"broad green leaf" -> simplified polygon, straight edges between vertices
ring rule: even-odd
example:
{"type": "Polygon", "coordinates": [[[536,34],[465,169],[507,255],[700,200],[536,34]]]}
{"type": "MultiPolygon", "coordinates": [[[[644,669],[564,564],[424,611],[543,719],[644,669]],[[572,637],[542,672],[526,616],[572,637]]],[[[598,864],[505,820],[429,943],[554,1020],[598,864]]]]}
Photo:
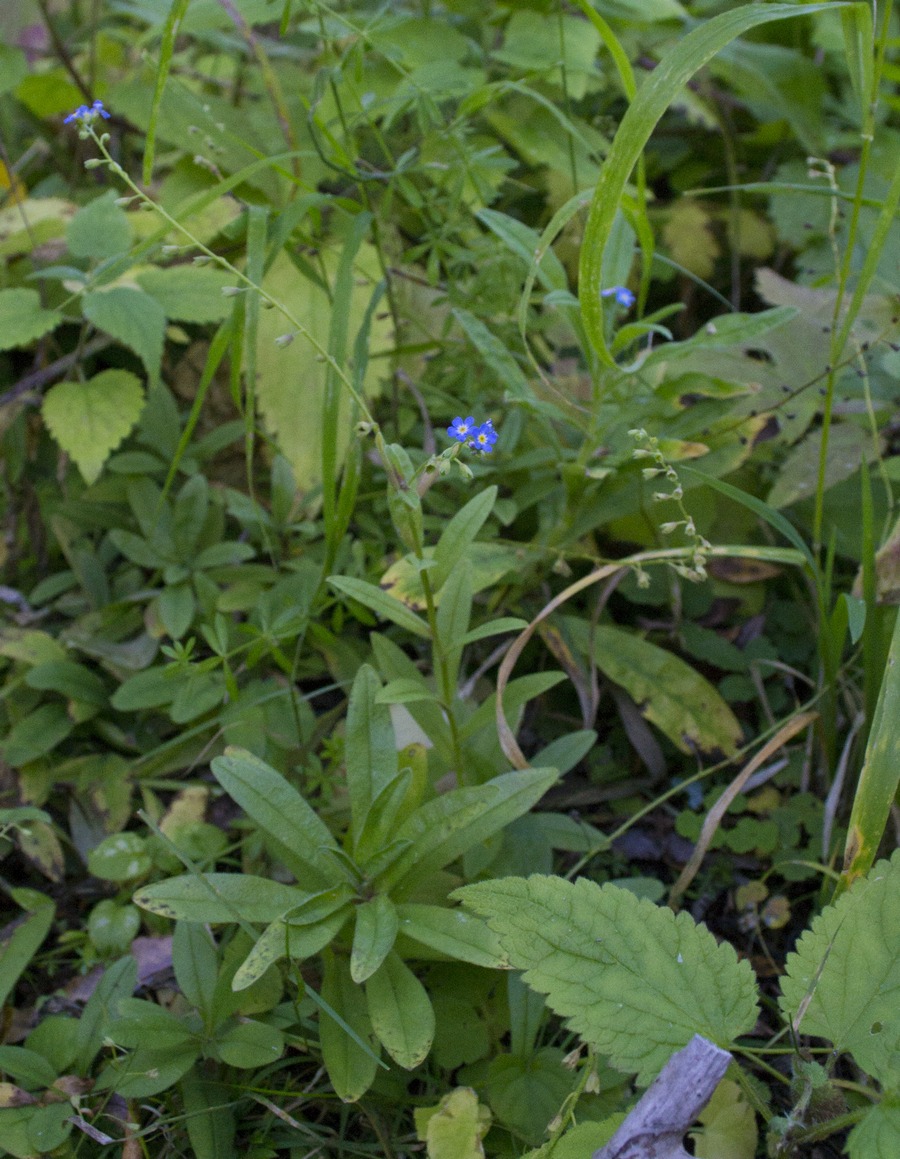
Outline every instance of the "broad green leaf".
{"type": "Polygon", "coordinates": [[[879,861],[865,878],[860,878],[835,904],[824,909],[799,939],[795,951],[787,956],[787,973],[782,980],[780,1004],[786,1019],[799,1021],[798,1032],[825,1038],[841,1051],[851,1051],[858,1065],[887,1087],[900,1085],[900,866],[900,850],[888,861],[879,861]]]}
{"type": "Polygon", "coordinates": [[[484,921],[460,908],[411,903],[398,905],[399,933],[446,956],[487,968],[504,968],[507,964],[497,936],[484,921]]]}
{"type": "Polygon", "coordinates": [[[491,1107],[500,1120],[534,1143],[545,1136],[548,1125],[572,1091],[575,1080],[573,1073],[563,1065],[564,1051],[553,1047],[544,1047],[527,1054],[499,1054],[490,1062],[487,1073],[486,1086],[491,1107]]]}
{"type": "Polygon", "coordinates": [[[178,1017],[154,1002],[139,999],[125,998],[118,1003],[118,1015],[109,1028],[109,1036],[119,1045],[134,1049],[151,1043],[154,1050],[169,1050],[176,1051],[196,1039],[194,1032],[183,1018],[178,1017]]]}
{"type": "Polygon", "coordinates": [[[693,1152],[697,1159],[754,1159],[757,1153],[758,1132],[755,1113],[744,1092],[738,1084],[730,1079],[723,1079],[717,1086],[710,1101],[697,1118],[701,1126],[690,1133],[693,1143],[693,1152]]]}
{"type": "Polygon", "coordinates": [[[182,1078],[180,1090],[184,1105],[185,1123],[193,1155],[197,1159],[230,1159],[234,1156],[235,1116],[230,1106],[231,1096],[229,1089],[221,1083],[207,1077],[197,1070],[191,1070],[182,1078]]]}
{"type": "Polygon", "coordinates": [[[108,836],[88,853],[88,869],[96,877],[106,880],[120,882],[132,880],[141,877],[148,872],[152,864],[146,840],[137,833],[126,831],[108,836]]]}
{"type": "Polygon", "coordinates": [[[55,916],[55,905],[46,897],[43,904],[30,906],[30,912],[16,923],[6,926],[0,945],[0,1008],[4,1005],[21,975],[48,934],[55,916]]]}
{"type": "Polygon", "coordinates": [[[146,910],[168,918],[187,922],[228,923],[240,920],[255,922],[272,922],[311,896],[296,888],[249,874],[199,873],[181,875],[144,887],[135,893],[133,901],[146,910]]]}
{"type": "Polygon", "coordinates": [[[134,956],[128,954],[106,968],[96,988],[87,1003],[78,1022],[76,1039],[77,1045],[77,1068],[80,1075],[87,1075],[97,1053],[101,1048],[105,1039],[108,1026],[117,1013],[120,1000],[132,996],[137,984],[137,963],[134,956]]]}
{"type": "Polygon", "coordinates": [[[345,748],[348,792],[354,833],[360,834],[374,800],[397,775],[397,752],[395,735],[388,707],[378,702],[377,695],[381,688],[381,682],[373,668],[364,664],[359,669],[351,690],[347,714],[345,748]]]}
{"type": "Polygon", "coordinates": [[[117,286],[101,291],[90,291],[82,298],[82,310],[85,318],[95,326],[135,352],[142,360],[152,382],[158,380],[161,363],[165,331],[165,314],[156,299],[138,289],[125,286],[117,286]]]}
{"type": "Polygon", "coordinates": [[[429,640],[431,634],[428,625],[408,607],[379,587],[357,578],[333,575],[328,577],[328,583],[344,595],[356,600],[373,611],[382,619],[388,619],[416,635],[429,640]]]}
{"type": "Polygon", "coordinates": [[[373,898],[356,907],[354,935],[350,963],[350,974],[354,982],[363,983],[378,970],[393,947],[399,927],[399,920],[396,908],[386,894],[376,894],[373,898]]]}
{"type": "Polygon", "coordinates": [[[879,1103],[870,1107],[861,1121],[850,1133],[847,1143],[847,1153],[851,1159],[895,1159],[900,1152],[900,1108],[894,1099],[884,1099],[879,1103]]]}
{"type": "Polygon", "coordinates": [[[96,705],[104,705],[107,701],[106,688],[99,676],[88,667],[71,660],[45,662],[35,666],[26,675],[25,682],[29,687],[56,692],[68,699],[76,700],[96,705]]]}
{"type": "Polygon", "coordinates": [[[38,291],[28,288],[0,289],[0,352],[18,347],[25,346],[53,329],[63,321],[63,317],[58,311],[43,309],[38,291]]]}
{"type": "Polygon", "coordinates": [[[85,382],[65,382],[56,384],[46,393],[42,406],[42,416],[54,439],[76,464],[86,483],[95,483],[110,454],[134,428],[144,407],[144,393],[139,379],[128,371],[109,368],[85,382]]]}
{"type": "Polygon", "coordinates": [[[180,921],[176,923],[172,941],[172,959],[176,980],[183,995],[201,1014],[206,1022],[210,1019],[219,965],[215,946],[207,930],[198,923],[180,921]]]}
{"type": "MultiPolygon", "coordinates": [[[[679,657],[631,632],[601,624],[593,629],[594,659],[604,675],[627,690],[646,718],[654,724],[683,752],[733,754],[742,736],[741,727],[731,710],[713,686],[679,657]]],[[[591,630],[586,622],[569,617],[565,621],[576,645],[586,652],[590,644],[591,630]]]]}
{"type": "Polygon", "coordinates": [[[200,324],[218,322],[228,317],[232,309],[231,301],[223,295],[222,289],[233,282],[233,276],[224,271],[211,267],[182,264],[163,268],[149,267],[137,273],[136,280],[141,288],[158,302],[167,317],[175,321],[200,324]]]}
{"type": "Polygon", "coordinates": [[[365,990],[369,1013],[374,1032],[391,1057],[403,1068],[412,1069],[420,1064],[428,1054],[434,1037],[435,1018],[429,997],[423,985],[395,952],[391,951],[381,966],[366,982],[365,990]]]}
{"type": "MultiPolygon", "coordinates": [[[[354,1102],[362,1096],[374,1080],[378,1065],[377,1056],[371,1048],[368,1052],[356,1041],[332,1018],[323,1010],[319,1016],[319,1031],[323,1060],[336,1093],[344,1102],[354,1102]]],[[[372,1043],[372,1028],[365,993],[350,977],[348,959],[329,953],[324,956],[324,974],[321,997],[363,1042],[372,1043]]]]}
{"type": "Polygon", "coordinates": [[[481,1142],[491,1125],[491,1115],[489,1109],[479,1103],[477,1094],[471,1088],[459,1087],[443,1096],[439,1104],[434,1107],[415,1108],[414,1115],[417,1134],[421,1142],[426,1142],[428,1159],[483,1159],[485,1153],[481,1142]]]}
{"type": "Polygon", "coordinates": [[[763,23],[847,7],[842,3],[823,3],[804,5],[777,3],[769,4],[751,3],[738,6],[703,22],[685,36],[677,38],[642,85],[625,113],[602,167],[584,233],[580,262],[579,282],[582,311],[588,334],[604,363],[615,365],[606,342],[603,301],[605,245],[625,193],[627,182],[656,125],[670,104],[681,94],[691,77],[733,39],[763,23]]]}
{"type": "Polygon", "coordinates": [[[284,1039],[282,1033],[275,1027],[253,1020],[240,1022],[225,1029],[217,1036],[215,1048],[219,1058],[227,1065],[243,1069],[255,1069],[272,1064],[280,1058],[284,1048],[284,1039]]]}
{"type": "MultiPolygon", "coordinates": [[[[781,466],[778,476],[767,497],[767,502],[772,508],[780,509],[816,494],[822,438],[821,428],[804,437],[791,451],[781,466]]],[[[828,443],[824,481],[826,490],[855,474],[863,463],[868,463],[879,456],[879,446],[869,431],[850,423],[841,423],[831,426],[828,443]]]]}
{"type": "Polygon", "coordinates": [[[37,1089],[51,1086],[57,1078],[57,1074],[49,1061],[41,1054],[31,1049],[12,1045],[0,1045],[0,1069],[20,1086],[29,1089],[37,1089]]]}
{"type": "Polygon", "coordinates": [[[597,77],[594,72],[596,55],[600,42],[600,36],[592,26],[570,15],[560,16],[551,35],[548,29],[547,17],[543,12],[526,9],[513,13],[506,27],[502,46],[492,54],[495,59],[512,66],[518,71],[540,75],[542,82],[555,85],[575,100],[581,100],[587,92],[589,80],[597,77]],[[561,58],[564,63],[564,71],[560,64],[561,58]]]}
{"type": "Polygon", "coordinates": [[[214,759],[211,765],[214,775],[225,790],[290,857],[289,867],[297,866],[306,878],[300,884],[314,887],[331,885],[344,874],[328,851],[338,849],[334,837],[318,815],[280,773],[248,751],[229,747],[224,755],[214,759]]]}
{"type": "Polygon", "coordinates": [[[466,503],[449,521],[442,532],[433,552],[434,568],[429,572],[434,590],[438,591],[465,555],[493,509],[498,490],[496,486],[491,486],[482,491],[466,503]]]}
{"type": "Polygon", "coordinates": [[[184,1076],[197,1060],[200,1048],[191,1041],[176,1049],[139,1048],[126,1053],[106,1066],[96,1081],[96,1090],[112,1089],[124,1098],[146,1098],[167,1089],[184,1076]]]}
{"type": "Polygon", "coordinates": [[[456,789],[427,802],[412,814],[397,831],[396,839],[410,841],[410,847],[386,875],[388,881],[397,885],[399,892],[408,893],[423,877],[444,867],[471,848],[491,836],[517,817],[528,811],[558,779],[557,770],[528,768],[503,774],[480,786],[456,789]]]}
{"type": "Polygon", "coordinates": [[[71,220],[66,231],[66,239],[69,252],[76,257],[99,259],[112,257],[129,249],[132,239],[132,230],[128,216],[115,202],[117,192],[110,190],[80,209],[71,220]]]}
{"type": "MultiPolygon", "coordinates": [[[[292,314],[318,343],[318,349],[300,332],[288,346],[276,346],[276,339],[296,329],[277,309],[261,311],[257,333],[257,401],[267,428],[291,466],[299,489],[306,492],[322,481],[321,455],[326,367],[318,355],[328,347],[333,305],[327,292],[301,273],[284,253],[277,258],[264,277],[263,286],[276,300],[289,304],[292,314]]],[[[349,304],[348,329],[352,336],[359,330],[375,284],[382,278],[375,247],[364,242],[356,258],[353,291],[349,304]]],[[[352,431],[352,410],[349,392],[342,386],[339,392],[337,466],[341,465],[352,431]]],[[[371,322],[370,349],[386,349],[393,343],[389,318],[376,318],[371,322]]],[[[363,385],[367,398],[378,393],[382,372],[380,363],[371,362],[363,385]]],[[[338,258],[332,248],[320,255],[330,274],[334,272],[338,258]]]]}
{"type": "Polygon", "coordinates": [[[747,961],[740,962],[729,943],[718,945],[712,935],[684,912],[676,915],[611,884],[601,887],[584,877],[572,883],[557,877],[505,878],[463,887],[453,894],[485,919],[496,933],[512,967],[524,971],[524,981],[547,997],[548,1006],[567,1019],[571,1028],[625,1073],[636,1072],[640,1085],[647,1085],[674,1052],[699,1033],[725,1048],[754,1026],[757,1016],[755,979],[747,961]]]}

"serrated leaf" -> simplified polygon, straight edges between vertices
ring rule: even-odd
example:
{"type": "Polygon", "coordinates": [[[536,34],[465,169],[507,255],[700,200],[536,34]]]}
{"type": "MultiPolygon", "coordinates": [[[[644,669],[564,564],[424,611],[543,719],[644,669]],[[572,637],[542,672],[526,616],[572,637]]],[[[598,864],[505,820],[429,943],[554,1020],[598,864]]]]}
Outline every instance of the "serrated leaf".
{"type": "Polygon", "coordinates": [[[96,482],[109,455],[131,431],[139,419],[144,406],[144,394],[139,378],[126,370],[108,369],[85,382],[62,382],[52,387],[45,395],[42,408],[43,418],[54,439],[76,464],[86,483],[96,482]]]}
{"type": "Polygon", "coordinates": [[[486,919],[497,934],[513,968],[523,970],[526,983],[547,996],[547,1003],[620,1071],[637,1073],[639,1084],[647,1085],[672,1055],[698,1033],[724,1048],[755,1025],[757,1014],[755,979],[747,962],[739,962],[730,944],[717,945],[711,933],[684,913],[676,915],[611,884],[601,887],[584,877],[572,883],[556,877],[506,878],[465,887],[452,894],[486,919]]]}
{"type": "Polygon", "coordinates": [[[166,323],[164,311],[156,299],[138,289],[124,286],[117,286],[110,289],[86,293],[81,301],[84,317],[95,326],[135,352],[142,360],[152,381],[158,380],[162,355],[166,323]]]}
{"type": "Polygon", "coordinates": [[[824,908],[798,942],[794,953],[788,954],[780,1004],[786,1018],[799,1021],[799,1032],[828,1039],[838,1050],[851,1052],[857,1063],[885,1086],[900,1083],[900,850],[889,861],[879,861],[865,878],[859,879],[834,905],[824,908]]]}
{"type": "Polygon", "coordinates": [[[633,633],[605,625],[596,626],[592,632],[585,622],[567,616],[566,623],[575,641],[586,652],[593,637],[594,658],[601,671],[609,678],[626,689],[645,717],[654,724],[684,753],[696,752],[733,754],[742,736],[740,724],[717,690],[693,668],[678,657],[633,633]]]}
{"type": "Polygon", "coordinates": [[[43,309],[38,292],[30,288],[0,289],[0,351],[27,345],[56,327],[63,321],[63,317],[58,311],[43,309]]]}
{"type": "Polygon", "coordinates": [[[425,988],[399,956],[392,950],[380,967],[367,981],[365,989],[372,1026],[379,1040],[393,1059],[403,1068],[412,1069],[420,1064],[426,1057],[433,1041],[435,1025],[434,1011],[425,988]]]}
{"type": "Polygon", "coordinates": [[[232,309],[231,301],[222,294],[223,287],[233,283],[234,277],[226,272],[218,269],[185,264],[163,268],[153,267],[141,271],[135,276],[139,286],[156,300],[162,308],[167,318],[181,322],[201,324],[220,321],[228,317],[232,309]]]}
{"type": "Polygon", "coordinates": [[[136,892],[133,899],[136,904],[153,913],[181,921],[212,923],[242,920],[257,922],[273,921],[308,898],[310,894],[268,879],[245,874],[210,873],[181,875],[144,887],[136,892]]]}
{"type": "Polygon", "coordinates": [[[396,908],[386,894],[378,894],[373,898],[356,907],[356,918],[350,964],[350,973],[354,983],[363,983],[378,970],[393,947],[399,927],[399,920],[396,908]]]}
{"type": "Polygon", "coordinates": [[[127,214],[115,204],[116,192],[111,190],[79,209],[69,224],[66,233],[66,239],[69,252],[76,257],[100,259],[112,257],[129,249],[132,238],[131,224],[127,214]]]}
{"type": "Polygon", "coordinates": [[[895,1159],[900,1152],[900,1108],[894,1100],[889,1101],[886,1099],[868,1109],[865,1115],[849,1135],[847,1146],[850,1159],[895,1159]]]}

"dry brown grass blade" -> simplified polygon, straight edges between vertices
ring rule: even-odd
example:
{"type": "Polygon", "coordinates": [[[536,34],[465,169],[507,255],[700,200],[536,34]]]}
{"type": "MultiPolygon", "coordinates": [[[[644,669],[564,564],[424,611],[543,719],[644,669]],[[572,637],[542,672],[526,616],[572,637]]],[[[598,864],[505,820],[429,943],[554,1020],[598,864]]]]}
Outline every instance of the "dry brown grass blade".
{"type": "Polygon", "coordinates": [[[708,850],[711,841],[729,806],[751,777],[763,764],[789,740],[811,724],[819,715],[815,712],[805,712],[787,721],[740,772],[726,789],[707,814],[693,853],[670,892],[668,903],[673,908],[693,880],[708,850]]]}

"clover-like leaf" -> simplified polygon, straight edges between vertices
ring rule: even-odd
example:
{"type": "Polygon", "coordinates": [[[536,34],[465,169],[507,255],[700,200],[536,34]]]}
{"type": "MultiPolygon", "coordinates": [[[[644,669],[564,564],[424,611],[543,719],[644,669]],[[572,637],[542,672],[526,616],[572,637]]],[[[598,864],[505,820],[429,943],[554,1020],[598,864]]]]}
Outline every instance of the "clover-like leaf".
{"type": "Polygon", "coordinates": [[[676,1049],[682,1048],[697,1033],[725,1048],[755,1025],[757,1014],[755,979],[747,962],[739,962],[731,945],[717,944],[711,933],[685,913],[677,915],[610,883],[602,887],[585,878],[570,883],[562,878],[536,875],[528,878],[507,878],[464,887],[453,894],[485,919],[496,933],[512,967],[524,971],[524,981],[547,997],[548,1004],[620,1071],[637,1073],[639,1083],[648,1084],[676,1049]]]}

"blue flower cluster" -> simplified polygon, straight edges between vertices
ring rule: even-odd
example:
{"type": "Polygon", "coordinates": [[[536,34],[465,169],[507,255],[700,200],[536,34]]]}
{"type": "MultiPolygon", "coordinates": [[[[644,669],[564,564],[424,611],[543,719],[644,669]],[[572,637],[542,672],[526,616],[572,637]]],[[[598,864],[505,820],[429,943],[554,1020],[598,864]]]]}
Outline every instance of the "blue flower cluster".
{"type": "Polygon", "coordinates": [[[448,435],[462,443],[466,443],[471,450],[486,453],[491,453],[498,437],[490,419],[477,426],[473,417],[469,416],[464,419],[457,416],[447,430],[448,435]]]}
{"type": "Polygon", "coordinates": [[[105,109],[102,101],[96,99],[91,106],[83,105],[79,106],[75,111],[64,118],[64,123],[67,124],[76,121],[83,124],[90,124],[98,115],[106,119],[110,119],[110,113],[105,109]]]}
{"type": "Polygon", "coordinates": [[[601,292],[601,297],[614,297],[617,304],[625,309],[629,309],[635,304],[635,294],[626,287],[620,286],[615,286],[601,292]]]}

